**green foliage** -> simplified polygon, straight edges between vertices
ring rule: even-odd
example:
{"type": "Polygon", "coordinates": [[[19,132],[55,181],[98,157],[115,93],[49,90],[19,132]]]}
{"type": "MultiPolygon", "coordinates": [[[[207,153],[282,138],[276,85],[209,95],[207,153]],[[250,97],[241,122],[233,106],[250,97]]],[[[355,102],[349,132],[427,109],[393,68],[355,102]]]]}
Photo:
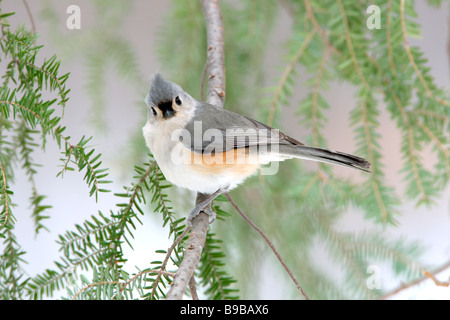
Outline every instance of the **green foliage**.
{"type": "MultiPolygon", "coordinates": [[[[42,46],[36,46],[36,36],[26,31],[23,26],[12,32],[5,18],[11,14],[0,13],[0,19],[2,34],[0,41],[2,52],[0,60],[6,67],[0,94],[1,137],[0,164],[2,181],[0,187],[2,211],[0,217],[1,228],[0,235],[4,240],[5,247],[1,257],[2,297],[9,298],[22,298],[25,291],[19,290],[51,278],[53,282],[43,292],[50,294],[52,290],[60,288],[61,283],[59,278],[53,279],[54,273],[49,271],[35,279],[24,279],[20,264],[25,261],[20,257],[25,253],[21,249],[14,233],[16,218],[13,213],[12,192],[10,186],[14,179],[14,169],[21,166],[28,177],[32,190],[30,201],[36,234],[46,228],[43,222],[49,218],[47,211],[51,206],[44,204],[45,196],[39,193],[35,182],[35,178],[39,165],[33,162],[33,153],[39,145],[34,141],[41,140],[40,146],[44,151],[49,135],[62,152],[60,174],[75,170],[72,165],[76,166],[78,171],[84,172],[84,179],[90,189],[89,194],[97,199],[99,193],[110,191],[100,186],[111,182],[104,179],[108,176],[107,169],[101,167],[100,154],[96,154],[94,149],[86,144],[91,140],[84,137],[75,145],[70,137],[64,135],[65,127],[60,125],[61,117],[56,114],[63,113],[68,99],[69,90],[65,84],[69,74],[60,75],[59,71],[60,63],[55,56],[44,60],[43,64],[38,64],[38,53],[42,46]],[[50,94],[51,98],[45,98],[50,94]]],[[[63,261],[59,266],[61,268],[67,261],[63,261]]]]}
{"type": "MultiPolygon", "coordinates": [[[[105,88],[108,80],[113,74],[116,79],[122,79],[121,83],[134,89],[137,96],[144,96],[147,89],[147,83],[140,71],[130,40],[119,32],[123,27],[125,18],[133,6],[133,1],[116,1],[113,5],[103,0],[94,0],[89,2],[90,9],[95,17],[91,20],[93,24],[88,33],[82,32],[74,34],[70,41],[67,41],[67,35],[60,26],[61,22],[58,15],[58,7],[50,0],[45,0],[41,13],[45,20],[51,23],[49,34],[63,56],[67,58],[82,57],[87,80],[84,85],[91,107],[91,111],[88,119],[99,134],[106,132],[110,129],[104,115],[109,102],[106,95],[105,88]]],[[[142,99],[138,99],[140,107],[142,99]]],[[[136,100],[130,103],[136,104],[136,100]]]]}
{"type": "MultiPolygon", "coordinates": [[[[324,131],[330,124],[328,113],[335,104],[327,100],[326,89],[335,81],[345,82],[354,88],[356,102],[348,116],[355,138],[355,153],[372,162],[372,174],[362,174],[359,183],[338,175],[336,168],[322,164],[313,170],[308,170],[295,161],[283,163],[275,176],[254,177],[231,196],[274,242],[308,295],[317,299],[377,298],[384,292],[367,287],[368,265],[387,264],[400,283],[419,277],[424,267],[420,262],[421,243],[386,236],[386,232],[399,224],[404,195],[417,205],[431,206],[448,184],[450,175],[449,144],[449,94],[435,84],[423,53],[408,44],[408,38],[421,35],[413,1],[384,0],[377,3],[382,13],[382,29],[369,30],[365,24],[368,1],[333,0],[245,1],[237,3],[221,2],[225,32],[227,83],[226,107],[275,126],[281,126],[284,108],[296,104],[295,117],[308,133],[305,142],[316,147],[330,147],[324,131]],[[406,188],[405,192],[387,182],[385,170],[391,159],[384,158],[380,117],[384,104],[401,135],[402,175],[406,188]],[[292,29],[284,51],[284,59],[277,76],[268,78],[265,62],[270,35],[276,25],[278,10],[286,10],[292,22],[292,29]],[[338,227],[350,210],[363,217],[371,231],[347,232],[338,227]],[[325,271],[315,258],[321,249],[339,272],[340,280],[325,271]],[[432,168],[424,163],[423,152],[426,148],[438,159],[432,168]],[[298,103],[293,100],[300,84],[307,91],[298,103]]],[[[124,249],[133,246],[136,227],[147,212],[153,212],[173,242],[183,235],[185,211],[177,217],[174,193],[152,157],[144,152],[140,129],[133,136],[133,152],[125,152],[135,164],[132,181],[114,194],[117,204],[107,212],[97,212],[58,237],[60,255],[53,266],[35,276],[27,276],[23,269],[26,255],[15,233],[16,216],[14,198],[14,173],[17,168],[23,168],[31,186],[30,211],[36,235],[46,228],[52,201],[40,192],[35,178],[40,166],[32,159],[37,148],[45,149],[49,139],[61,150],[59,177],[77,170],[87,186],[87,194],[98,200],[101,193],[109,191],[102,186],[111,182],[102,162],[103,156],[95,151],[92,138],[83,137],[75,143],[61,124],[70,91],[65,85],[70,74],[59,74],[60,62],[56,56],[42,60],[35,36],[23,27],[11,32],[6,18],[11,14],[1,12],[0,62],[6,66],[0,93],[0,236],[3,242],[0,257],[0,297],[4,299],[42,299],[67,291],[66,299],[163,299],[186,250],[186,236],[172,248],[161,248],[147,258],[151,262],[131,272],[124,267],[127,260],[124,249]]],[[[106,129],[99,115],[105,112],[107,71],[113,70],[143,97],[147,89],[133,48],[125,35],[118,32],[129,9],[129,2],[97,0],[90,3],[95,16],[93,30],[77,34],[72,41],[66,41],[58,28],[51,28],[50,35],[65,57],[82,56],[85,63],[86,89],[92,105],[92,122],[96,128],[106,129]]],[[[255,291],[261,279],[261,265],[266,262],[276,263],[255,233],[237,217],[230,215],[226,198],[220,197],[213,202],[219,221],[212,225],[195,275],[202,294],[211,299],[259,298],[255,291]]],[[[197,98],[201,99],[201,79],[206,57],[205,22],[199,1],[174,1],[161,29],[157,47],[165,74],[197,98]]],[[[58,18],[52,1],[48,0],[42,12],[45,20],[55,27],[58,18]]],[[[293,286],[289,285],[285,298],[299,297],[293,286]]],[[[276,269],[278,278],[285,280],[283,269],[276,269]]],[[[440,6],[443,1],[430,1],[431,5],[440,6]]]]}
{"type": "Polygon", "coordinates": [[[215,238],[215,234],[209,233],[208,232],[205,245],[200,262],[197,275],[201,280],[201,284],[206,287],[205,294],[209,299],[222,300],[236,299],[239,297],[234,294],[239,290],[229,287],[237,281],[229,275],[224,269],[225,265],[225,255],[222,250],[222,241],[215,238]]]}

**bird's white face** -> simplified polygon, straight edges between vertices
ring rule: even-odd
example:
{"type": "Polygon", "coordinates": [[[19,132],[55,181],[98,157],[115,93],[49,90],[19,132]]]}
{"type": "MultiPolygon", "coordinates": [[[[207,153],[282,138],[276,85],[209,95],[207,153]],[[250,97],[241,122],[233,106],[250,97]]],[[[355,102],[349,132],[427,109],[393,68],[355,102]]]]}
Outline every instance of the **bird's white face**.
{"type": "Polygon", "coordinates": [[[184,92],[180,86],[169,81],[164,80],[161,76],[157,75],[153,77],[151,89],[145,100],[148,107],[147,118],[149,119],[143,129],[143,132],[146,143],[157,160],[162,160],[172,162],[169,157],[176,144],[180,142],[180,132],[186,133],[184,129],[189,122],[193,119],[198,102],[185,92],[184,92]]]}

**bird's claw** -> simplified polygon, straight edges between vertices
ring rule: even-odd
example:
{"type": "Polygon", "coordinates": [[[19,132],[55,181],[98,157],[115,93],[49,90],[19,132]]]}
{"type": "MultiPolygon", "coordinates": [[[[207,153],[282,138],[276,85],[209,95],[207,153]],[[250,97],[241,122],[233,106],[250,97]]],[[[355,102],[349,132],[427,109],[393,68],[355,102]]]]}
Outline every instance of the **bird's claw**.
{"type": "Polygon", "coordinates": [[[202,211],[208,214],[210,218],[209,224],[213,223],[216,219],[216,213],[210,208],[203,208],[200,206],[196,206],[192,211],[188,217],[187,220],[187,225],[190,227],[192,227],[192,220],[202,211]]]}

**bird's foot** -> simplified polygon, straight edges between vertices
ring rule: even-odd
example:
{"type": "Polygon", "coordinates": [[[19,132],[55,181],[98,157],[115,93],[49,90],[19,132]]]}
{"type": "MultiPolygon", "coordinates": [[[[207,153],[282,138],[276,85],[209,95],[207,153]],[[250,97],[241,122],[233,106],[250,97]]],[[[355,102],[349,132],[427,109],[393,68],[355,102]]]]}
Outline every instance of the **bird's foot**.
{"type": "Polygon", "coordinates": [[[201,203],[198,205],[192,210],[187,219],[187,225],[190,227],[192,227],[192,220],[202,211],[208,214],[210,218],[209,224],[213,223],[215,221],[216,217],[216,213],[212,209],[207,207],[205,209],[204,204],[201,203]]]}

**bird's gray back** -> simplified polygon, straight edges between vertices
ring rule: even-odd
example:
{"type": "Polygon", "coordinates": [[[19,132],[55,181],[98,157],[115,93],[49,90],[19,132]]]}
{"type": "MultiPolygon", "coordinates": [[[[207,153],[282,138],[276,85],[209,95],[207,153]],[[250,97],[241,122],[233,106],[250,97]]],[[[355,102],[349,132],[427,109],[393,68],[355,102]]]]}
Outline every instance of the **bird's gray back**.
{"type": "Polygon", "coordinates": [[[199,102],[196,108],[194,116],[186,126],[191,138],[190,145],[185,141],[186,147],[190,147],[193,151],[201,153],[208,146],[216,151],[226,151],[237,148],[243,148],[256,145],[287,144],[303,145],[301,142],[289,137],[275,129],[262,123],[225,109],[216,107],[212,105],[199,102]]]}

